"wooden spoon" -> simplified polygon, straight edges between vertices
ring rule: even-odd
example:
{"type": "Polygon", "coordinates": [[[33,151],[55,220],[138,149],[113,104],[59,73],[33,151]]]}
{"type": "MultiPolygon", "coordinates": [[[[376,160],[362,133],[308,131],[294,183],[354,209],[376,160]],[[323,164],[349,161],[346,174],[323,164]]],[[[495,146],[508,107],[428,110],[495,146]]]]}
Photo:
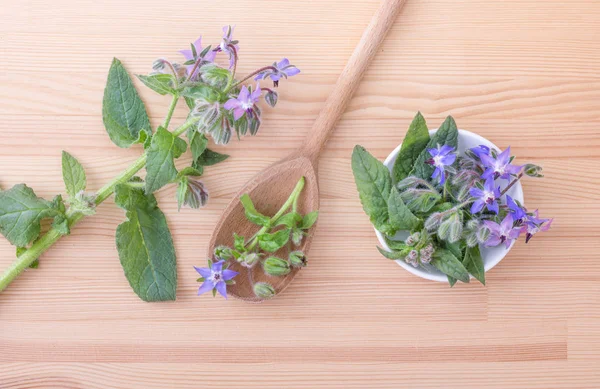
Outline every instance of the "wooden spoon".
{"type": "MultiPolygon", "coordinates": [[[[298,210],[302,215],[319,208],[319,195],[317,175],[318,158],[326,142],[354,93],[365,71],[371,62],[406,0],[384,0],[368,26],[338,80],[332,92],[309,132],[302,146],[288,157],[260,172],[242,188],[227,207],[215,229],[209,244],[208,257],[212,258],[215,247],[220,245],[233,246],[233,236],[234,232],[248,238],[255,234],[259,227],[247,221],[239,197],[246,193],[250,196],[259,212],[268,215],[274,215],[284,203],[301,177],[305,176],[305,187],[300,197],[298,210]]],[[[252,281],[257,282],[263,281],[272,284],[278,295],[286,288],[296,275],[299,269],[295,269],[285,277],[272,277],[265,275],[259,264],[250,270],[234,262],[230,268],[241,273],[236,278],[236,284],[228,287],[228,293],[237,298],[252,302],[263,301],[254,295],[252,288],[252,281]]],[[[296,249],[307,253],[312,240],[311,232],[296,249]]]]}

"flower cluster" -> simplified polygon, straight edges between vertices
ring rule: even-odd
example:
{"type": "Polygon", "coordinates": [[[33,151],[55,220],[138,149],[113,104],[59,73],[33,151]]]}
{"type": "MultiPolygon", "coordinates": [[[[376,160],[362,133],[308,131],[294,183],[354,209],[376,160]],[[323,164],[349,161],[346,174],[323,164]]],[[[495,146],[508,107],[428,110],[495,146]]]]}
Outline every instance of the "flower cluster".
{"type": "Polygon", "coordinates": [[[272,218],[257,211],[250,197],[246,194],[240,198],[247,220],[261,227],[254,236],[248,239],[243,236],[235,234],[233,245],[229,246],[222,245],[215,248],[214,255],[215,263],[209,260],[209,268],[195,268],[202,277],[198,281],[203,282],[199,289],[198,294],[202,294],[212,290],[214,296],[218,292],[227,298],[226,286],[235,284],[234,277],[239,273],[229,269],[230,266],[247,273],[255,298],[259,300],[269,299],[275,296],[277,292],[277,288],[270,283],[269,278],[286,276],[295,269],[299,269],[308,265],[304,252],[291,248],[301,244],[309,229],[312,228],[318,217],[318,210],[302,215],[297,211],[299,199],[305,181],[302,177],[287,200],[276,214],[272,218]],[[264,281],[255,281],[255,273],[256,269],[262,269],[256,275],[267,279],[264,281]]]}
{"type": "Polygon", "coordinates": [[[234,131],[238,137],[248,134],[255,135],[261,124],[261,111],[258,105],[262,97],[272,108],[277,104],[278,93],[273,89],[265,87],[261,88],[259,82],[269,77],[276,88],[280,80],[297,74],[301,71],[286,58],[269,66],[260,68],[239,80],[236,77],[236,70],[239,58],[239,42],[233,38],[234,28],[226,25],[221,41],[217,45],[202,47],[201,37],[191,44],[189,49],[179,51],[186,60],[181,64],[164,59],[157,59],[153,65],[153,71],[148,78],[141,79],[145,84],[162,94],[175,93],[184,97],[191,111],[190,116],[197,118],[197,131],[212,136],[216,144],[228,144],[234,131]],[[222,67],[218,65],[219,54],[224,54],[228,60],[228,66],[222,67]],[[244,85],[243,83],[252,79],[257,83],[253,85],[244,85]]]}
{"type": "Polygon", "coordinates": [[[524,176],[541,177],[541,167],[532,164],[514,165],[509,146],[504,152],[485,145],[469,148],[463,155],[458,154],[458,131],[453,119],[449,117],[435,134],[430,137],[424,118],[418,113],[409,129],[389,178],[385,167],[360,146],[356,147],[353,156],[353,171],[363,206],[376,228],[387,236],[386,240],[391,251],[380,250],[384,256],[430,270],[432,266],[447,275],[451,286],[458,280],[469,282],[469,272],[484,284],[484,266],[479,246],[492,247],[502,245],[507,248],[521,235],[525,235],[526,244],[537,233],[549,229],[553,219],[540,218],[537,210],[531,212],[510,195],[510,189],[524,176]],[[402,230],[410,231],[410,235],[403,241],[394,240],[395,233],[402,230]],[[381,177],[389,182],[391,189],[387,194],[380,189],[387,187],[381,177]]]}

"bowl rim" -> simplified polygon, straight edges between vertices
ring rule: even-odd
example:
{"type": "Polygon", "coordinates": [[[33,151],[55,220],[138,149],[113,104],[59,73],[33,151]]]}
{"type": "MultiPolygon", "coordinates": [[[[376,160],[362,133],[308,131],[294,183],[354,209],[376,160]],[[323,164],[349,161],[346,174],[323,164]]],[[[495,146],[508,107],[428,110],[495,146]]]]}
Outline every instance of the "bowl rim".
{"type": "MultiPolygon", "coordinates": [[[[395,262],[409,272],[422,278],[434,281],[443,282],[448,282],[446,275],[440,274],[430,273],[420,267],[416,268],[402,260],[396,260],[395,262]]],[[[478,134],[462,129],[458,129],[459,135],[474,139],[481,144],[500,150],[494,143],[478,134]]],[[[486,273],[498,264],[508,253],[512,248],[516,241],[512,241],[509,247],[504,249],[495,259],[484,262],[484,272],[486,273]]],[[[393,167],[391,163],[398,155],[402,145],[401,142],[386,158],[383,163],[391,172],[393,167]]],[[[510,189],[515,195],[514,197],[524,205],[524,198],[522,186],[520,180],[510,189]]],[[[391,251],[384,238],[384,236],[381,232],[374,228],[378,240],[383,249],[387,251],[391,251]]],[[[432,135],[439,129],[430,129],[428,134],[432,135]]],[[[469,278],[473,279],[472,274],[469,278]]]]}

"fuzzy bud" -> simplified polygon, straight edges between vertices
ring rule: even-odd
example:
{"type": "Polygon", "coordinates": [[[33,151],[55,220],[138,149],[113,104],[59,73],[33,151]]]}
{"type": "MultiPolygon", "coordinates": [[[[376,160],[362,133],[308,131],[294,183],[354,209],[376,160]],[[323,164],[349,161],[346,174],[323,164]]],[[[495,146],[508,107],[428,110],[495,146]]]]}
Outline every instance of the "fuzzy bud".
{"type": "Polygon", "coordinates": [[[443,240],[447,240],[449,235],[449,231],[451,223],[449,219],[439,225],[437,232],[439,239],[443,240]]]}
{"type": "Polygon", "coordinates": [[[490,235],[490,230],[486,227],[483,224],[476,232],[476,237],[479,243],[483,243],[487,241],[490,235]]]}
{"type": "Polygon", "coordinates": [[[424,228],[429,231],[432,231],[439,227],[442,220],[443,216],[441,213],[437,212],[432,214],[431,214],[426,220],[424,224],[424,228]]]}
{"type": "Polygon", "coordinates": [[[258,261],[260,259],[260,255],[256,253],[244,253],[238,258],[238,262],[239,262],[244,266],[250,268],[254,266],[258,261]]]}
{"type": "Polygon", "coordinates": [[[432,255],[430,251],[426,249],[421,249],[419,253],[420,255],[420,261],[425,264],[426,264],[430,263],[432,259],[431,255],[432,255]]]}
{"type": "Polygon", "coordinates": [[[450,243],[454,243],[459,241],[462,235],[463,227],[462,223],[458,214],[455,214],[454,216],[450,218],[451,222],[451,223],[449,227],[448,240],[450,243]]]}
{"type": "Polygon", "coordinates": [[[288,262],[280,258],[276,257],[268,257],[263,264],[263,269],[267,275],[276,276],[283,276],[288,274],[291,270],[290,266],[288,262]]]}
{"type": "Polygon", "coordinates": [[[274,91],[269,89],[264,98],[265,98],[265,100],[269,106],[274,107],[276,106],[278,100],[278,96],[277,92],[274,91]]]}
{"type": "Polygon", "coordinates": [[[304,236],[304,234],[302,230],[298,228],[294,228],[292,231],[292,235],[291,238],[293,242],[296,246],[300,245],[304,236]]]}
{"type": "Polygon", "coordinates": [[[294,251],[289,254],[289,260],[290,262],[293,267],[305,267],[307,263],[306,258],[306,257],[302,251],[294,251]]]}
{"type": "Polygon", "coordinates": [[[543,174],[541,174],[542,170],[542,167],[537,165],[531,164],[526,164],[524,167],[524,172],[527,176],[539,178],[543,177],[543,174]]]}
{"type": "Polygon", "coordinates": [[[259,282],[255,284],[253,288],[254,294],[258,297],[262,299],[269,299],[275,296],[276,292],[274,288],[270,284],[262,282],[259,282]]]}
{"type": "Polygon", "coordinates": [[[96,210],[95,195],[89,194],[83,191],[79,191],[69,202],[70,210],[81,213],[87,216],[95,214],[96,210]]]}
{"type": "Polygon", "coordinates": [[[419,241],[421,236],[419,232],[416,232],[408,237],[405,241],[405,244],[409,246],[413,246],[419,241]]]}
{"type": "Polygon", "coordinates": [[[214,253],[215,256],[220,259],[225,260],[231,259],[233,256],[232,249],[226,246],[219,246],[215,248],[214,253]]]}
{"type": "Polygon", "coordinates": [[[471,233],[466,236],[465,240],[468,247],[475,247],[479,242],[476,233],[471,233]]]}

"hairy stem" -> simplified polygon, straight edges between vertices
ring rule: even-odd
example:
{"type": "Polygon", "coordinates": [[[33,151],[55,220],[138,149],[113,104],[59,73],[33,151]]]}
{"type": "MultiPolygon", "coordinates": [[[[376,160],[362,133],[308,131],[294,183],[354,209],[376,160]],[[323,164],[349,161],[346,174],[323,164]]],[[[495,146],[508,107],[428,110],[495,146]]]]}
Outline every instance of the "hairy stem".
{"type": "Polygon", "coordinates": [[[174,95],[173,97],[166,116],[165,118],[162,126],[167,130],[169,125],[175,109],[179,100],[179,96],[178,95],[174,95]]]}
{"type": "Polygon", "coordinates": [[[272,70],[276,70],[276,68],[272,66],[267,66],[256,70],[248,75],[244,78],[234,84],[227,87],[224,93],[226,94],[230,90],[241,84],[259,73],[270,69],[272,70]]]}
{"type": "Polygon", "coordinates": [[[272,227],[269,227],[277,222],[277,221],[286,211],[298,198],[300,194],[303,189],[305,182],[305,178],[301,177],[294,189],[286,201],[275,215],[271,218],[271,222],[269,226],[262,227],[253,237],[249,242],[247,246],[248,251],[252,251],[258,242],[258,236],[266,232],[272,227]]]}
{"type": "MultiPolygon", "coordinates": [[[[26,269],[37,259],[63,236],[56,229],[52,228],[49,231],[33,243],[31,247],[21,254],[4,272],[0,278],[0,291],[4,290],[18,275],[26,269]]],[[[97,192],[95,198],[96,205],[100,204],[113,194],[117,185],[127,182],[145,166],[147,159],[147,153],[146,152],[135,161],[125,170],[99,190],[97,192]]],[[[69,210],[66,214],[70,228],[86,216],[81,213],[69,210]]],[[[197,119],[189,120],[172,132],[177,137],[197,123],[197,119]]]]}
{"type": "Polygon", "coordinates": [[[503,195],[523,177],[524,173],[525,172],[521,172],[514,180],[510,182],[506,188],[501,192],[501,196],[503,195]]]}

